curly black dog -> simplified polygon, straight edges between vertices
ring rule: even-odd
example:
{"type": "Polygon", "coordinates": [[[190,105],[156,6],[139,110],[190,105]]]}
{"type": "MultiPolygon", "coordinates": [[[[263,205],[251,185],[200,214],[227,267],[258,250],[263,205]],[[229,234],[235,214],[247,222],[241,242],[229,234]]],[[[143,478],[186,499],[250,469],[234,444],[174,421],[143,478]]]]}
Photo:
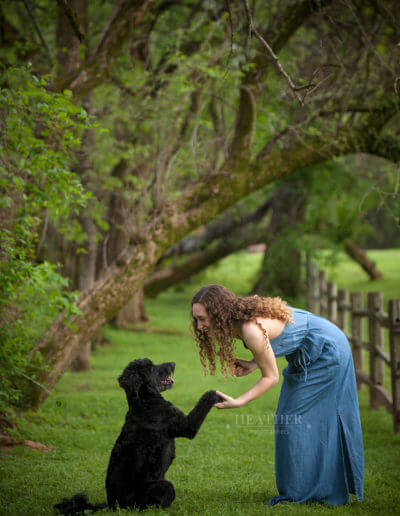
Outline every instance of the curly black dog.
{"type": "Polygon", "coordinates": [[[204,394],[190,413],[186,415],[172,404],[164,399],[160,393],[172,387],[175,382],[171,377],[176,365],[172,362],[155,365],[148,359],[139,359],[130,363],[119,378],[119,384],[125,390],[129,407],[124,425],[111,453],[106,479],[107,504],[90,504],[85,494],[79,494],[54,506],[61,514],[70,515],[82,513],[87,509],[95,511],[107,507],[113,509],[117,507],[143,510],[149,506],[155,506],[166,508],[171,505],[175,497],[174,485],[165,479],[165,475],[175,456],[175,437],[194,438],[212,406],[222,399],[213,391],[209,391],[204,394]]]}

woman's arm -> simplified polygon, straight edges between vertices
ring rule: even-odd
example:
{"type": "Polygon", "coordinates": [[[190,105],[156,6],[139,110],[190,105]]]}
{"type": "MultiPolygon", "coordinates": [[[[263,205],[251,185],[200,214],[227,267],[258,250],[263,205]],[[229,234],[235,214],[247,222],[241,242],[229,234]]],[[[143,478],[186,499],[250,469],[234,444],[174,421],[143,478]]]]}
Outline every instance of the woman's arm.
{"type": "Polygon", "coordinates": [[[234,408],[242,406],[259,397],[269,389],[278,383],[279,379],[279,373],[274,353],[269,342],[265,342],[265,338],[264,334],[258,326],[254,322],[250,321],[242,324],[242,335],[247,347],[252,353],[255,361],[261,372],[262,376],[253,387],[236,399],[230,397],[218,391],[217,392],[225,401],[213,405],[218,408],[234,408]]]}
{"type": "Polygon", "coordinates": [[[236,358],[235,361],[236,368],[235,372],[235,376],[239,376],[238,377],[247,375],[251,373],[256,370],[258,366],[254,358],[250,361],[240,359],[236,358]]]}

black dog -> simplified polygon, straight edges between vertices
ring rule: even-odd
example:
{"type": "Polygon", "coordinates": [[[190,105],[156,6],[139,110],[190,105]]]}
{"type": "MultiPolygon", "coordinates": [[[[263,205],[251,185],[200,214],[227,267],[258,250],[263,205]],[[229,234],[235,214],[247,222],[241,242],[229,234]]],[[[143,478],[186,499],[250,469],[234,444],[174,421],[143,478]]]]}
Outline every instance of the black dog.
{"type": "Polygon", "coordinates": [[[165,475],[175,456],[175,437],[194,438],[208,413],[214,404],[223,400],[213,391],[206,392],[187,416],[161,396],[161,392],[171,388],[174,382],[171,376],[175,368],[175,362],[154,365],[150,359],[139,359],[130,363],[119,378],[119,384],[125,390],[129,406],[124,425],[111,453],[106,479],[107,504],[95,505],[89,503],[85,494],[79,494],[54,506],[61,514],[68,515],[82,513],[85,509],[98,510],[105,507],[114,509],[117,507],[143,510],[152,505],[164,508],[170,506],[176,496],[173,484],[165,479],[165,475]]]}

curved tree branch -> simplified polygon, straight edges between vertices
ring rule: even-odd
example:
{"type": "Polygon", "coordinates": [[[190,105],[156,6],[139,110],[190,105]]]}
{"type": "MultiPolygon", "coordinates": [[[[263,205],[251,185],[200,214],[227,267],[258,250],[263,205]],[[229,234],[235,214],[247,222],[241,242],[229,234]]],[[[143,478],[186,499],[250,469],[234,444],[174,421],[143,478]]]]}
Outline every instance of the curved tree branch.
{"type": "Polygon", "coordinates": [[[140,23],[156,2],[156,0],[119,0],[105,25],[99,40],[94,50],[87,60],[78,71],[69,76],[60,78],[57,82],[56,89],[61,90],[68,88],[72,90],[75,98],[81,98],[97,86],[103,82],[113,64],[115,59],[120,53],[128,38],[131,28],[140,23]]]}

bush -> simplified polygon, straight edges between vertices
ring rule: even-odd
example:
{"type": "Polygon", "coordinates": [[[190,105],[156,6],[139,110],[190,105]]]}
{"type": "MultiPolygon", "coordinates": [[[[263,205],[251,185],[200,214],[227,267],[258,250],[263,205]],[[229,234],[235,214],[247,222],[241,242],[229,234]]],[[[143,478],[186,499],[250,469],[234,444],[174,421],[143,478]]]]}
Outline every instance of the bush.
{"type": "Polygon", "coordinates": [[[71,156],[74,150],[79,148],[83,131],[90,126],[86,112],[72,103],[70,92],[54,93],[48,90],[48,77],[39,80],[28,67],[22,68],[10,67],[0,79],[0,193],[0,318],[2,322],[0,330],[0,413],[7,413],[11,404],[15,404],[20,400],[21,392],[18,386],[18,378],[24,377],[35,382],[35,369],[45,367],[40,362],[28,364],[29,351],[60,309],[65,309],[67,313],[76,312],[73,293],[67,293],[68,282],[57,271],[57,267],[47,262],[35,263],[38,235],[44,215],[60,228],[72,213],[85,206],[90,194],[84,190],[79,178],[71,170],[71,156]]]}

